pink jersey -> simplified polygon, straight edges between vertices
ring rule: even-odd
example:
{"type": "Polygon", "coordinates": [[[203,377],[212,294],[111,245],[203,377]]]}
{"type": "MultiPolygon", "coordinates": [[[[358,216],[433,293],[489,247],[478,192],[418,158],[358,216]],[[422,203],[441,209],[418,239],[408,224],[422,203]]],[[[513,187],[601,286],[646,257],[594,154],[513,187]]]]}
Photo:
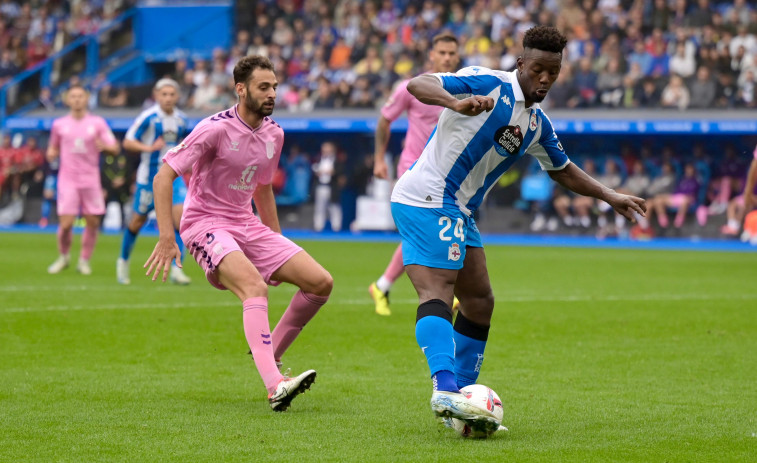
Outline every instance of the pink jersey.
{"type": "Polygon", "coordinates": [[[397,169],[400,175],[416,161],[420,156],[433,130],[437,123],[443,107],[423,104],[407,91],[408,79],[400,83],[381,110],[381,115],[390,121],[396,120],[403,112],[407,111],[408,123],[408,128],[405,140],[405,146],[401,154],[397,169]]]}
{"type": "Polygon", "coordinates": [[[259,127],[253,129],[242,120],[236,106],[208,118],[200,122],[183,142],[167,152],[163,159],[177,174],[182,175],[192,172],[181,224],[182,231],[201,220],[211,218],[216,220],[240,223],[258,220],[252,212],[252,194],[258,184],[271,184],[279,161],[284,139],[283,129],[269,117],[265,117],[259,127]]]}
{"type": "Polygon", "coordinates": [[[95,145],[95,141],[99,140],[106,145],[113,145],[117,143],[112,131],[102,117],[87,113],[79,120],[70,115],[56,119],[53,123],[50,138],[50,144],[59,148],[60,152],[60,167],[58,175],[58,181],[59,187],[100,188],[101,184],[100,173],[100,152],[95,145]]]}

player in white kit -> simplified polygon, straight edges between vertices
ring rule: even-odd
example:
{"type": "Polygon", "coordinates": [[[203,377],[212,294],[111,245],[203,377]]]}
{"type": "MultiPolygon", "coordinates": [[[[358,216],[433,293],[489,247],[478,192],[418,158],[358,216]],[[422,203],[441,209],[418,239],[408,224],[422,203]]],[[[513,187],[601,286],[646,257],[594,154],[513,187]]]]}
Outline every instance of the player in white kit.
{"type": "MultiPolygon", "coordinates": [[[[374,167],[374,177],[381,179],[388,179],[388,168],[385,158],[386,150],[389,140],[391,123],[400,117],[402,113],[407,112],[408,126],[404,147],[397,165],[397,178],[401,177],[418,158],[438,121],[442,107],[425,105],[412,96],[407,90],[408,79],[399,83],[390,97],[382,108],[375,134],[374,167]]],[[[369,286],[369,293],[375,302],[375,313],[387,316],[391,314],[389,303],[389,293],[393,284],[404,272],[402,260],[402,248],[401,243],[396,249],[387,267],[381,277],[369,286]]],[[[433,38],[429,58],[432,73],[456,71],[459,62],[458,41],[455,36],[448,33],[442,33],[433,38]]]]}
{"type": "Polygon", "coordinates": [[[282,151],[284,132],[270,116],[273,111],[278,83],[271,62],[263,56],[248,56],[238,61],[233,72],[239,104],[202,121],[184,141],[167,153],[153,183],[154,198],[160,238],[145,266],[154,281],[161,272],[164,282],[173,260],[179,263],[180,251],[174,237],[172,217],[172,185],[177,177],[191,171],[191,177],[180,226],[181,239],[204,271],[208,280],[215,288],[231,290],[242,302],[244,332],[256,366],[268,392],[268,399],[273,411],[285,411],[294,397],[308,389],[315,379],[316,371],[310,370],[291,378],[282,375],[279,369],[282,356],[304,327],[327,301],[334,284],[329,273],[297,245],[281,235],[272,185],[272,180],[282,151]],[[268,286],[287,282],[300,287],[272,333],[268,318],[268,286]],[[251,204],[254,200],[260,219],[254,215],[251,204]]]}
{"type": "Polygon", "coordinates": [[[496,430],[496,422],[471,405],[459,389],[476,382],[482,365],[494,303],[481,236],[472,217],[488,191],[516,160],[526,154],[534,155],[553,180],[570,190],[605,201],[631,221],[636,213],[643,216],[646,208],[644,199],[617,193],[594,180],[568,159],[546,115],[539,106],[559,74],[566,40],[554,27],[538,26],[527,30],[523,40],[524,50],[513,72],[496,71],[480,67],[467,67],[454,74],[435,74],[416,77],[408,85],[408,91],[423,103],[445,107],[436,129],[416,164],[400,178],[392,194],[392,213],[401,235],[405,268],[419,296],[415,337],[427,359],[434,388],[431,400],[432,411],[440,418],[457,418],[467,422],[473,429],[496,430]],[[461,305],[453,327],[451,307],[454,295],[460,299],[461,305]]]}

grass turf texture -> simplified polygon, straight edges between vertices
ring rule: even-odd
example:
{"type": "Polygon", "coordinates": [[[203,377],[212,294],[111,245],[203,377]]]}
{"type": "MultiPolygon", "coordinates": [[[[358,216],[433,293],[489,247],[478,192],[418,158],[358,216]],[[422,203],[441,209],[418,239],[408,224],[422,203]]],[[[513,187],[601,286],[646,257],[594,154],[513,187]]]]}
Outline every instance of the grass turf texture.
{"type": "MultiPolygon", "coordinates": [[[[387,243],[301,242],[333,275],[336,286],[330,302],[300,336],[283,360],[295,373],[314,367],[320,375],[310,392],[296,399],[288,412],[276,415],[268,407],[265,390],[246,351],[240,305],[231,294],[210,288],[193,261],[185,266],[195,282],[187,288],[155,283],[140,275],[141,265],[154,245],[155,237],[141,237],[132,258],[132,286],[116,285],[114,266],[121,237],[102,236],[93,257],[93,276],[83,277],[70,268],[59,275],[46,275],[45,267],[55,259],[54,235],[1,234],[0,241],[5,263],[0,274],[0,461],[250,461],[254,458],[286,458],[295,461],[639,461],[752,461],[757,453],[757,267],[754,254],[541,248],[487,247],[489,270],[497,302],[481,382],[495,389],[504,401],[506,432],[486,441],[468,441],[437,425],[429,409],[430,386],[425,361],[414,340],[415,295],[406,276],[394,287],[391,318],[374,315],[366,286],[381,273],[395,245],[387,243]]],[[[294,290],[289,286],[270,289],[270,318],[277,321],[294,290]]],[[[75,236],[72,262],[78,257],[79,236],[75,236]]]]}

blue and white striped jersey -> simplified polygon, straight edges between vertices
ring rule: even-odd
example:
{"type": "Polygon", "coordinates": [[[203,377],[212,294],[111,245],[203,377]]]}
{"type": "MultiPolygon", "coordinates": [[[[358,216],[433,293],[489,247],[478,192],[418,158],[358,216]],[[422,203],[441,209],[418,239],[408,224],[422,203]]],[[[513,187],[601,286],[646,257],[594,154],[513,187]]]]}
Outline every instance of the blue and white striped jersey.
{"type": "Polygon", "coordinates": [[[467,67],[455,73],[430,74],[437,77],[448,92],[460,99],[475,95],[490,96],[494,101],[493,109],[473,117],[463,115],[449,109],[444,110],[418,161],[399,179],[393,191],[391,200],[398,203],[427,208],[454,206],[469,215],[479,207],[486,194],[515,161],[527,153],[537,158],[543,170],[561,170],[570,162],[552,127],[550,120],[536,102],[526,109],[524,96],[517,80],[516,72],[506,72],[480,67],[467,67]]]}
{"type": "Polygon", "coordinates": [[[188,133],[188,127],[187,119],[184,113],[177,109],[170,115],[161,110],[160,105],[156,104],[141,113],[130,127],[126,133],[125,138],[138,141],[151,146],[158,137],[162,137],[166,145],[160,150],[149,152],[142,152],[140,163],[137,170],[137,183],[151,186],[154,177],[162,165],[162,159],[166,152],[180,143],[188,133]]]}

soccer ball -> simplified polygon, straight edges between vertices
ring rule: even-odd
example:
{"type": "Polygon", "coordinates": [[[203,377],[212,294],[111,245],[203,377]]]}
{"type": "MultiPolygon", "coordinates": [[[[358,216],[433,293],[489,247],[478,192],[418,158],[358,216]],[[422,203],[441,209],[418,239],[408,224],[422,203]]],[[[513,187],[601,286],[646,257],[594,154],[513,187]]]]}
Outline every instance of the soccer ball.
{"type": "MultiPolygon", "coordinates": [[[[496,421],[498,425],[501,425],[503,419],[504,413],[502,402],[497,393],[487,386],[480,384],[474,384],[465,387],[460,390],[474,405],[488,412],[496,421]]],[[[491,436],[495,431],[487,433],[483,431],[472,429],[468,424],[461,420],[455,418],[451,418],[452,428],[465,438],[473,438],[482,439],[491,436]]]]}

